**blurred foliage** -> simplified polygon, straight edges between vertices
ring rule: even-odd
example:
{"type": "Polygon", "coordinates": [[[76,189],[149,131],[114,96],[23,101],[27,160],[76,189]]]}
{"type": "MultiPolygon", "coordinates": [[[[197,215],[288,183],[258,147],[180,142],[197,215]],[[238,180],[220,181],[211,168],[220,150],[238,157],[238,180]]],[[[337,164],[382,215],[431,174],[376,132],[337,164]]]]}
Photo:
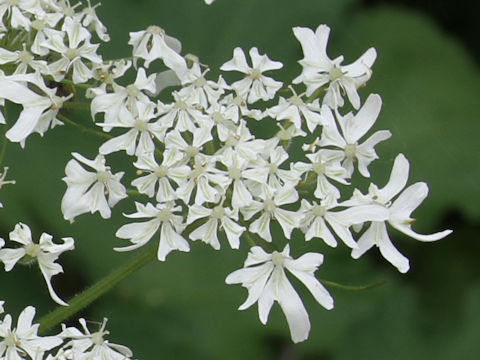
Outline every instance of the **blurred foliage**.
{"type": "MultiPolygon", "coordinates": [[[[402,151],[411,161],[411,182],[426,181],[432,193],[415,214],[419,221],[415,226],[418,231],[427,233],[452,228],[455,234],[437,243],[424,244],[397,234],[394,240],[411,261],[412,269],[407,275],[400,275],[374,250],[357,261],[351,260],[347,248],[330,249],[318,242],[310,244],[326,255],[326,263],[317,274],[321,278],[347,284],[364,284],[387,280],[387,285],[359,292],[330,289],[336,301],[335,310],[327,311],[317,304],[307,292],[303,298],[311,317],[312,331],[308,342],[293,346],[282,312],[275,305],[266,327],[258,321],[256,306],[242,312],[235,310],[246,298],[245,288],[224,285],[225,276],[242,265],[248,249],[215,251],[202,244],[194,243],[190,254],[173,252],[165,263],[156,262],[144,268],[82,314],[93,321],[108,317],[112,341],[130,346],[138,359],[172,358],[177,359],[387,359],[477,359],[480,353],[478,338],[480,331],[480,279],[477,262],[480,247],[477,241],[480,215],[480,150],[476,139],[480,126],[477,97],[480,92],[479,72],[468,53],[426,16],[390,7],[361,8],[355,0],[302,0],[296,3],[286,0],[218,0],[209,8],[200,0],[157,1],[153,0],[105,0],[98,10],[113,37],[109,44],[102,45],[106,58],[129,56],[128,33],[155,23],[183,42],[183,53],[195,54],[214,69],[231,58],[234,47],[257,47],[286,66],[277,73],[286,82],[299,74],[301,50],[291,31],[292,26],[316,27],[323,22],[333,28],[328,51],[332,58],[344,53],[348,64],[371,46],[375,46],[379,54],[372,79],[360,95],[365,99],[369,92],[379,93],[385,102],[375,129],[391,129],[393,138],[377,147],[382,158],[372,165],[373,181],[381,186],[386,183],[395,155],[402,151]]],[[[8,145],[5,162],[17,184],[1,190],[1,200],[6,208],[0,221],[0,236],[6,239],[17,221],[22,221],[30,225],[36,238],[44,231],[58,237],[75,236],[77,251],[61,256],[66,274],[53,281],[58,293],[67,298],[100,278],[133,254],[112,252],[112,247],[124,244],[113,235],[125,221],[121,214],[133,212],[133,204],[122,202],[114,209],[112,219],[106,222],[97,215],[81,215],[72,225],[63,220],[59,206],[66,185],[61,181],[70,152],[76,151],[92,159],[103,140],[88,134],[79,134],[65,125],[47,133],[44,138],[32,135],[23,151],[16,145],[8,145]]],[[[0,273],[3,299],[7,299],[7,310],[16,313],[29,304],[35,304],[42,314],[54,308],[40,277],[25,269],[16,269],[11,273],[0,273]]],[[[121,171],[123,155],[114,155],[113,172],[121,171]]],[[[91,122],[89,111],[77,115],[77,121],[91,122]]],[[[306,246],[296,241],[297,250],[306,246]]]]}

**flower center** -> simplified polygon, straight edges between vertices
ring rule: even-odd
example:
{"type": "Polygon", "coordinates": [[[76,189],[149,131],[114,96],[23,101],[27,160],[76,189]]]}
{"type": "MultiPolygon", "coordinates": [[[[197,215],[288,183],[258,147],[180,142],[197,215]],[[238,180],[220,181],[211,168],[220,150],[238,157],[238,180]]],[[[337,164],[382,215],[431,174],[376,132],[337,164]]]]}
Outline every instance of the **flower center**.
{"type": "Polygon", "coordinates": [[[348,159],[352,159],[356,157],[357,148],[357,144],[348,144],[345,148],[344,153],[345,151],[345,155],[348,159]]]}
{"type": "Polygon", "coordinates": [[[229,135],[227,139],[226,140],[225,144],[227,147],[231,147],[235,146],[238,142],[238,137],[234,135],[229,135]]]}
{"type": "Polygon", "coordinates": [[[103,336],[108,334],[110,332],[106,331],[99,331],[90,335],[93,343],[96,345],[100,345],[104,343],[104,339],[103,336]]]}
{"type": "Polygon", "coordinates": [[[214,111],[212,115],[212,119],[217,123],[221,123],[225,122],[225,119],[221,112],[217,111],[214,111]]]}
{"type": "Polygon", "coordinates": [[[172,216],[172,214],[170,210],[168,209],[162,209],[157,216],[158,219],[162,222],[167,222],[171,220],[172,216]]]}
{"type": "Polygon", "coordinates": [[[284,261],[284,257],[283,254],[276,251],[275,250],[272,254],[272,258],[271,259],[272,263],[276,266],[283,266],[284,261]]]}
{"type": "Polygon", "coordinates": [[[193,83],[196,87],[204,87],[207,83],[206,79],[202,76],[202,77],[197,78],[193,83]]]}
{"type": "Polygon", "coordinates": [[[305,104],[304,103],[300,97],[296,95],[289,98],[289,102],[293,105],[297,106],[301,106],[305,104]]]}
{"type": "Polygon", "coordinates": [[[321,205],[315,204],[311,210],[314,215],[318,217],[323,217],[327,213],[327,209],[321,205]]]}
{"type": "Polygon", "coordinates": [[[188,106],[186,102],[182,100],[178,100],[176,103],[176,107],[180,110],[185,110],[189,107],[188,106]]]}
{"type": "Polygon", "coordinates": [[[135,129],[141,132],[148,130],[148,123],[142,120],[138,119],[135,122],[135,126],[134,124],[135,129]]]}
{"type": "Polygon", "coordinates": [[[38,19],[34,19],[36,20],[32,21],[31,26],[34,29],[38,31],[43,30],[45,28],[45,24],[42,20],[38,19]]]}
{"type": "Polygon", "coordinates": [[[132,97],[136,97],[138,96],[140,92],[136,85],[132,84],[131,84],[127,86],[126,89],[127,94],[132,97]]]}
{"type": "Polygon", "coordinates": [[[21,62],[28,65],[29,64],[33,61],[34,58],[31,53],[25,50],[24,50],[19,53],[19,58],[21,62]]]}
{"type": "Polygon", "coordinates": [[[237,106],[240,107],[245,106],[245,100],[239,95],[238,95],[233,99],[233,103],[237,106]]]}
{"type": "Polygon", "coordinates": [[[8,333],[6,337],[4,338],[4,342],[7,347],[17,346],[17,347],[21,345],[21,343],[17,337],[15,331],[16,330],[12,331],[8,330],[8,333]]]}
{"type": "Polygon", "coordinates": [[[161,27],[153,25],[151,26],[149,26],[146,30],[146,32],[150,34],[164,36],[165,34],[165,32],[161,27]]]}
{"type": "Polygon", "coordinates": [[[25,250],[27,255],[33,258],[36,258],[39,254],[41,252],[41,248],[39,244],[32,244],[34,243],[26,245],[25,250]]]}
{"type": "Polygon", "coordinates": [[[97,75],[97,76],[99,79],[101,81],[105,83],[110,84],[113,82],[113,77],[111,73],[107,71],[102,69],[98,69],[97,71],[96,69],[97,75]]]}
{"type": "Polygon", "coordinates": [[[190,176],[190,178],[197,179],[205,173],[205,164],[195,164],[194,168],[191,173],[190,176]]]}
{"type": "Polygon", "coordinates": [[[313,171],[319,175],[323,174],[325,170],[325,164],[321,161],[317,161],[319,162],[314,163],[312,169],[313,171]]]}
{"type": "Polygon", "coordinates": [[[228,170],[229,175],[232,179],[237,180],[241,178],[242,173],[240,169],[235,167],[233,167],[228,170]]]}
{"type": "Polygon", "coordinates": [[[66,53],[66,57],[71,60],[75,59],[75,58],[79,57],[80,54],[78,50],[76,49],[68,49],[66,53]]]}
{"type": "Polygon", "coordinates": [[[65,6],[63,9],[63,14],[64,12],[65,16],[69,17],[73,17],[75,14],[75,12],[74,7],[69,6],[65,6]]]}
{"type": "Polygon", "coordinates": [[[254,80],[259,80],[261,78],[262,74],[261,70],[257,68],[253,68],[250,74],[250,77],[254,80]]]}
{"type": "Polygon", "coordinates": [[[97,174],[97,180],[102,183],[105,184],[109,181],[111,176],[110,176],[109,172],[105,171],[99,171],[97,174]]]}
{"type": "Polygon", "coordinates": [[[221,219],[224,215],[225,213],[224,208],[220,205],[218,205],[213,208],[212,214],[211,216],[217,219],[221,219]]]}
{"type": "Polygon", "coordinates": [[[283,129],[279,130],[276,136],[281,140],[283,141],[287,141],[291,140],[292,136],[291,132],[287,129],[283,129]]]}
{"type": "Polygon", "coordinates": [[[273,200],[271,199],[266,199],[264,202],[264,211],[267,213],[273,213],[275,211],[276,207],[276,206],[273,200]]]}
{"type": "Polygon", "coordinates": [[[273,163],[269,165],[269,174],[275,174],[277,172],[278,168],[279,167],[275,164],[273,163]]]}
{"type": "Polygon", "coordinates": [[[158,178],[162,178],[166,176],[168,173],[168,168],[166,166],[162,165],[155,169],[155,174],[158,178]]]}
{"type": "Polygon", "coordinates": [[[340,68],[335,66],[331,71],[330,70],[329,77],[330,81],[334,81],[340,78],[344,75],[341,69],[340,68]]]}
{"type": "Polygon", "coordinates": [[[185,150],[186,155],[191,158],[192,157],[196,156],[199,152],[199,149],[196,147],[192,146],[188,146],[185,150]]]}

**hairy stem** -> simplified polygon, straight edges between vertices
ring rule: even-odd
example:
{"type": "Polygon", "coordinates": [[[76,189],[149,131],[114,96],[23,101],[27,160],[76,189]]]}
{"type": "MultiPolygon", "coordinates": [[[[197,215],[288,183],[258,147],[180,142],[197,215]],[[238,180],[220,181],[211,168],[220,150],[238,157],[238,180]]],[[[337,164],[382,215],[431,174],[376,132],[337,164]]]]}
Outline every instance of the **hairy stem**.
{"type": "Polygon", "coordinates": [[[39,319],[39,334],[45,334],[48,330],[66,320],[109,291],[127,277],[155,259],[157,255],[157,246],[151,245],[145,251],[141,252],[126,262],[119,268],[113,271],[102,279],[69,301],[69,306],[61,306],[39,319]]]}
{"type": "Polygon", "coordinates": [[[320,279],[321,282],[328,287],[333,287],[338,288],[343,290],[358,291],[365,290],[373,288],[387,284],[386,283],[386,281],[383,281],[366,285],[354,286],[349,285],[345,285],[330,281],[320,279]]]}

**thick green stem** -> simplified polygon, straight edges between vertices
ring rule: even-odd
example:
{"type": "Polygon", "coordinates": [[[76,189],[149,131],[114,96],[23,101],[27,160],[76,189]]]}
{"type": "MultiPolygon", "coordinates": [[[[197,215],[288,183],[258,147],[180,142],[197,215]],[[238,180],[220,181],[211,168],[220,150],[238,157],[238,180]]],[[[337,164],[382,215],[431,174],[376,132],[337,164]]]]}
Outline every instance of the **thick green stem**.
{"type": "Polygon", "coordinates": [[[69,302],[69,306],[63,306],[59,307],[53,311],[39,319],[39,333],[44,334],[50,329],[55,326],[66,320],[109,291],[124,279],[156,258],[157,254],[157,246],[152,245],[142,252],[132,258],[119,268],[115,270],[92,286],[73,298],[69,302]]]}
{"type": "Polygon", "coordinates": [[[81,131],[83,132],[87,132],[95,135],[101,137],[108,139],[112,138],[112,136],[103,132],[98,131],[94,129],[86,127],[71,120],[65,116],[61,114],[58,114],[57,117],[58,119],[67,124],[73,126],[77,128],[81,131]]]}
{"type": "Polygon", "coordinates": [[[73,86],[79,88],[88,89],[93,87],[96,85],[92,85],[83,83],[75,83],[71,80],[67,79],[65,79],[61,80],[61,84],[62,83],[73,86]]]}
{"type": "Polygon", "coordinates": [[[317,98],[319,97],[321,93],[325,91],[323,87],[320,87],[313,92],[315,93],[313,93],[307,98],[305,102],[307,103],[311,103],[312,102],[317,98]]]}
{"type": "Polygon", "coordinates": [[[90,107],[90,102],[78,102],[68,101],[63,103],[62,108],[69,109],[89,109],[90,107]]]}

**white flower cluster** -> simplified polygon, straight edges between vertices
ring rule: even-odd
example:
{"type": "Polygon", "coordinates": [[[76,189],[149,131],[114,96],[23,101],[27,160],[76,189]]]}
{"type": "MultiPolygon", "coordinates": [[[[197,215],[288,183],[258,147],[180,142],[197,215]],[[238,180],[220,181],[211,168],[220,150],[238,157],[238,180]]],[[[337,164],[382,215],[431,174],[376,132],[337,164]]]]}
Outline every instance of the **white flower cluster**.
{"type": "MultiPolygon", "coordinates": [[[[226,283],[239,283],[248,289],[248,298],[239,308],[244,309],[257,302],[260,320],[266,324],[273,301],[277,301],[287,317],[293,342],[303,341],[308,337],[310,326],[308,315],[300,298],[290,283],[286,270],[306,286],[318,302],[327,309],[333,308],[333,299],[314,274],[323,261],[323,254],[309,252],[295,259],[290,255],[291,239],[322,239],[327,246],[336,247],[338,239],[351,249],[351,256],[356,259],[376,244],[384,257],[402,272],[409,271],[409,262],[393,245],[387,232],[387,224],[406,235],[421,241],[435,241],[449,234],[450,230],[428,235],[418,234],[411,229],[411,214],[427,196],[428,186],[421,182],[407,187],[409,163],[401,153],[396,157],[389,182],[382,189],[372,183],[366,196],[351,183],[354,173],[370,178],[369,165],[378,157],[374,146],[392,136],[387,129],[368,134],[378,118],[382,103],[379,95],[371,94],[363,103],[357,91],[371,78],[376,52],[372,47],[351,65],[342,65],[343,57],[331,60],[326,52],[330,29],[323,24],[315,30],[299,27],[292,29],[303,50],[302,73],[289,84],[273,79],[268,73],[283,68],[283,63],[272,60],[254,47],[249,50],[249,59],[241,48],[234,48],[232,59],[221,66],[220,71],[241,73],[239,79],[230,83],[221,76],[212,80],[206,78],[209,68],[192,55],[181,56],[181,43],[156,25],[129,35],[133,60],[104,61],[96,52],[99,44],[91,44],[92,34],[104,42],[110,39],[91,5],[80,9],[64,1],[0,1],[1,40],[9,40],[11,28],[15,29],[16,39],[4,42],[10,47],[0,48],[0,103],[11,102],[23,106],[19,117],[6,133],[7,138],[24,146],[26,138],[34,132],[42,134],[59,123],[59,111],[74,95],[60,93],[59,85],[88,83],[92,117],[109,139],[100,146],[93,160],[75,152],[65,168],[67,188],[61,207],[65,219],[71,221],[81,214],[99,212],[103,218],[110,218],[112,207],[128,195],[121,181],[125,171],[138,174],[131,184],[145,201],[135,201],[136,211],[125,216],[134,220],[118,229],[116,236],[130,243],[115,250],[128,251],[146,245],[155,235],[158,240],[158,259],[164,261],[171,251],[190,251],[189,240],[200,240],[219,250],[225,239],[232,249],[254,242],[243,268],[228,275],[226,283]],[[120,150],[132,157],[132,168],[114,174],[106,163],[106,156],[120,150]],[[251,130],[252,123],[261,121],[271,127],[271,138],[258,138],[251,130]],[[126,84],[123,76],[133,72],[134,82],[126,84]],[[345,97],[355,111],[345,113],[345,97]],[[152,63],[164,68],[163,72],[150,71],[152,63]],[[268,253],[263,249],[272,247],[278,250],[268,253]],[[278,105],[268,106],[273,99],[278,105]]],[[[51,248],[47,238],[45,248],[38,244],[38,260],[53,299],[62,304],[51,288],[50,277],[62,269],[57,266],[48,273],[42,268],[43,256],[48,256],[50,266],[59,254],[51,248]]],[[[29,234],[21,224],[12,239],[30,247],[29,234]]],[[[0,251],[7,270],[28,250],[16,249],[18,257],[9,260],[10,252],[0,251]]],[[[74,244],[65,240],[63,251],[74,244]]],[[[70,359],[67,351],[57,357],[70,359]]],[[[72,336],[85,336],[65,329],[72,336]]]]}
{"type": "Polygon", "coordinates": [[[62,238],[64,244],[55,244],[52,240],[52,236],[46,233],[42,234],[38,243],[33,242],[30,228],[26,225],[22,223],[18,223],[13,231],[9,235],[10,240],[19,244],[19,247],[9,248],[4,247],[5,242],[0,237],[0,260],[4,263],[5,271],[10,272],[18,262],[27,263],[35,262],[37,263],[44,278],[50,295],[55,302],[61,305],[67,306],[68,304],[58,297],[51,284],[51,277],[63,272],[62,266],[55,262],[63,252],[74,249],[74,239],[70,237],[62,238]]]}
{"type": "MultiPolygon", "coordinates": [[[[109,37],[104,26],[96,16],[95,9],[90,4],[82,9],[76,9],[79,4],[71,6],[68,0],[48,1],[21,1],[0,1],[0,37],[2,45],[0,49],[0,64],[3,70],[0,71],[0,104],[5,104],[5,100],[21,105],[23,109],[15,123],[8,129],[6,136],[10,141],[20,143],[23,147],[27,138],[33,133],[44,134],[48,129],[63,123],[57,117],[65,101],[74,95],[63,96],[59,90],[62,81],[67,80],[76,84],[85,82],[94,77],[95,69],[103,64],[101,56],[97,54],[98,44],[91,44],[93,32],[101,41],[108,41],[109,37]]],[[[0,123],[6,123],[4,116],[0,113],[0,123]]]]}
{"type": "MultiPolygon", "coordinates": [[[[32,324],[36,311],[33,306],[28,306],[19,315],[16,327],[12,322],[11,314],[5,314],[0,322],[0,360],[21,360],[25,359],[40,360],[64,360],[97,359],[125,360],[132,359],[133,354],[130,349],[122,345],[111,343],[103,338],[110,333],[105,330],[106,318],[102,323],[99,330],[92,333],[87,327],[85,319],[80,319],[81,330],[63,325],[62,331],[58,335],[44,336],[38,336],[39,324],[32,324]]],[[[0,301],[0,312],[3,313],[3,301],[0,301]]]]}

